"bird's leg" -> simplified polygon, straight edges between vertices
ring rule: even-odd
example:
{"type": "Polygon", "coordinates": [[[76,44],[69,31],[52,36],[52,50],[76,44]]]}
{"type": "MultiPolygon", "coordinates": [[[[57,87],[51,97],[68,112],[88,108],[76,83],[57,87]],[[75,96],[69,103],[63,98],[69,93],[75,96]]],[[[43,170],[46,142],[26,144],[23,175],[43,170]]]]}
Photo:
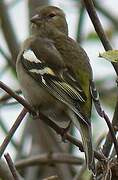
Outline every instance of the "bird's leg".
{"type": "Polygon", "coordinates": [[[61,135],[63,143],[64,142],[67,142],[65,141],[66,137],[66,133],[69,131],[72,121],[70,121],[67,127],[62,129],[62,134],[61,135]]]}
{"type": "Polygon", "coordinates": [[[39,119],[40,110],[39,109],[41,108],[37,107],[35,108],[33,109],[35,109],[34,112],[31,113],[31,117],[35,120],[37,120],[38,117],[39,119]]]}

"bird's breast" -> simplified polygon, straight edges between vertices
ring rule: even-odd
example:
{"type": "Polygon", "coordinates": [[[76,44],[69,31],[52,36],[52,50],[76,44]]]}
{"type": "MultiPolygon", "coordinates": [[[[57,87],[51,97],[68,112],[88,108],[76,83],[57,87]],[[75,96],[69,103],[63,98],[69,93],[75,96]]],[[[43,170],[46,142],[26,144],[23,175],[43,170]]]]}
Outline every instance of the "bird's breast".
{"type": "Polygon", "coordinates": [[[69,124],[70,120],[71,120],[68,114],[68,109],[63,103],[59,101],[48,93],[45,89],[44,89],[38,84],[37,84],[35,80],[26,73],[22,66],[22,64],[18,64],[17,73],[18,77],[21,87],[22,92],[25,98],[31,106],[36,107],[34,108],[39,108],[39,111],[45,114],[49,119],[53,121],[58,125],[61,127],[66,128],[69,124]]]}
{"type": "Polygon", "coordinates": [[[52,96],[48,93],[29,75],[23,67],[23,65],[19,62],[16,67],[17,69],[17,74],[20,84],[22,92],[25,98],[28,102],[30,105],[35,106],[40,106],[42,104],[50,104],[47,102],[52,102],[54,101],[52,96]]]}

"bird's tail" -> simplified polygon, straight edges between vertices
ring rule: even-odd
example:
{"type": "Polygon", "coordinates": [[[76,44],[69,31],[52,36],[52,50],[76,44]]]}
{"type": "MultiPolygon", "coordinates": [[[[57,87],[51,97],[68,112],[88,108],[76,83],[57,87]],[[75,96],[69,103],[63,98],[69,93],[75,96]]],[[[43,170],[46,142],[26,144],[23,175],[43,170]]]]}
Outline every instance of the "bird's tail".
{"type": "Polygon", "coordinates": [[[80,123],[78,122],[80,126],[79,130],[81,135],[84,149],[85,153],[86,164],[87,164],[89,170],[93,170],[92,171],[95,175],[95,168],[94,153],[92,143],[92,138],[91,127],[87,127],[87,125],[83,123],[80,123]]]}
{"type": "Polygon", "coordinates": [[[74,114],[72,112],[71,117],[73,122],[76,127],[79,131],[81,135],[83,144],[83,146],[85,154],[86,163],[89,170],[92,170],[93,174],[95,174],[95,168],[94,153],[92,143],[92,137],[91,126],[86,124],[83,121],[82,123],[80,118],[78,121],[78,117],[74,114]]]}

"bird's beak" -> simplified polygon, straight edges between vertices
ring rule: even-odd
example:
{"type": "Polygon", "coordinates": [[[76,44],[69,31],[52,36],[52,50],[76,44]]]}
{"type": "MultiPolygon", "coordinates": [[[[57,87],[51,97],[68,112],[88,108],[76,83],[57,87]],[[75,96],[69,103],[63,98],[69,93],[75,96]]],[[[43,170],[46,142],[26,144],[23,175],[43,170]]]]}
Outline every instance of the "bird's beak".
{"type": "Polygon", "coordinates": [[[30,20],[32,23],[36,23],[37,21],[41,20],[41,17],[37,14],[33,16],[30,20]]]}

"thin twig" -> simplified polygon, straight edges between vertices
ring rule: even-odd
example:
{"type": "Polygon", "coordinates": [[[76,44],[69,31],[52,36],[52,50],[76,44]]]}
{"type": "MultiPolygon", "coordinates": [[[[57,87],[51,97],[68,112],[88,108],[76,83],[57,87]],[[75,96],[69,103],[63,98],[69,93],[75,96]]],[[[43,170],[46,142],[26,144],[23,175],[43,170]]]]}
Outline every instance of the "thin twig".
{"type": "MultiPolygon", "coordinates": [[[[81,142],[81,141],[78,140],[72,136],[68,133],[66,133],[64,134],[64,129],[63,129],[58,126],[52,121],[46,117],[46,116],[41,113],[40,112],[39,119],[43,120],[43,122],[44,122],[48,125],[54,130],[57,131],[55,132],[59,134],[63,137],[64,136],[65,140],[67,140],[78,147],[80,148],[78,149],[82,152],[84,152],[83,146],[81,142]]],[[[95,156],[98,160],[102,161],[106,161],[105,157],[101,154],[95,151],[94,152],[95,156]]]]}
{"type": "MultiPolygon", "coordinates": [[[[96,12],[94,5],[92,0],[83,0],[84,3],[89,15],[91,20],[98,35],[106,51],[109,50],[113,49],[112,48],[107,38],[107,36],[106,36],[101,24],[96,12]]],[[[108,148],[108,146],[109,146],[109,151],[110,152],[111,147],[112,143],[110,143],[110,145],[107,144],[109,144],[110,141],[110,135],[112,132],[110,130],[112,129],[109,129],[109,133],[108,134],[106,140],[105,145],[104,147],[108,148]]],[[[116,111],[118,103],[118,102],[117,102],[114,115],[112,122],[112,126],[116,124],[117,124],[118,114],[117,109],[116,111]]],[[[113,66],[117,75],[118,75],[118,63],[114,64],[116,63],[112,63],[113,66]]],[[[103,150],[105,156],[106,154],[108,158],[108,154],[110,154],[105,152],[107,151],[105,148],[103,150]]],[[[112,138],[113,142],[115,137],[115,140],[114,144],[118,143],[117,142],[116,137],[115,136],[113,139],[112,138]]],[[[113,130],[113,127],[112,128],[113,130]]],[[[117,149],[116,150],[117,152],[117,149]]]]}
{"type": "MultiPolygon", "coordinates": [[[[1,97],[0,98],[0,103],[6,102],[7,101],[13,97],[8,94],[6,94],[1,97]]],[[[19,89],[15,91],[15,93],[20,94],[21,93],[21,89],[20,91],[19,89]]]]}
{"type": "Polygon", "coordinates": [[[1,46],[0,47],[0,53],[7,62],[7,64],[5,68],[7,68],[5,70],[9,68],[10,66],[11,68],[12,69],[14,73],[16,73],[15,69],[15,65],[13,61],[12,62],[12,58],[9,57],[5,52],[1,46]]]}
{"type": "Polygon", "coordinates": [[[81,43],[82,37],[82,32],[83,26],[84,22],[83,24],[84,20],[84,18],[85,12],[84,14],[85,10],[85,8],[82,4],[79,10],[78,9],[79,17],[77,31],[77,42],[80,43],[81,43]]]}
{"type": "MultiPolygon", "coordinates": [[[[103,150],[102,151],[105,156],[108,157],[111,149],[112,143],[111,135],[110,130],[107,135],[106,140],[103,146],[103,150]]],[[[118,127],[118,98],[117,101],[114,114],[112,122],[112,126],[114,127],[118,127]]],[[[116,135],[116,132],[115,133],[116,135]]]]}
{"type": "Polygon", "coordinates": [[[7,55],[1,46],[0,47],[0,53],[7,62],[7,67],[6,65],[4,72],[7,68],[11,67],[14,73],[15,72],[16,74],[16,71],[14,71],[15,69],[15,65],[11,58],[7,55]]]}
{"type": "MultiPolygon", "coordinates": [[[[8,61],[6,62],[13,63],[10,58],[4,51],[2,47],[0,45],[0,54],[8,61]]],[[[13,64],[12,63],[12,65],[13,65],[13,64]]]]}
{"type": "Polygon", "coordinates": [[[4,156],[6,160],[10,170],[14,178],[14,180],[20,180],[20,179],[18,175],[17,171],[14,164],[13,163],[13,162],[9,154],[10,153],[5,154],[4,156]]]}
{"type": "MultiPolygon", "coordinates": [[[[9,133],[8,128],[5,123],[1,116],[0,117],[0,126],[2,130],[5,134],[6,135],[8,135],[8,131],[9,133]]],[[[11,139],[11,144],[15,147],[13,148],[18,149],[19,148],[19,144],[14,140],[16,139],[11,139]]]]}
{"type": "Polygon", "coordinates": [[[5,138],[1,146],[0,147],[0,159],[3,154],[7,146],[15,132],[19,126],[27,112],[27,111],[24,107],[23,109],[17,118],[15,122],[10,130],[8,134],[5,138]]]}
{"type": "Polygon", "coordinates": [[[18,101],[14,101],[16,102],[10,102],[4,103],[0,106],[4,107],[2,106],[6,107],[10,106],[10,107],[18,105],[18,101]]]}
{"type": "MultiPolygon", "coordinates": [[[[104,31],[100,21],[97,15],[94,5],[92,0],[83,0],[84,3],[87,11],[94,26],[95,30],[99,37],[106,51],[111,50],[112,50],[112,48],[110,44],[104,31]]],[[[116,63],[112,63],[113,66],[115,70],[117,75],[118,75],[118,64],[116,63]]]]}
{"type": "Polygon", "coordinates": [[[106,137],[106,133],[102,133],[104,134],[100,135],[100,137],[98,137],[97,141],[96,139],[95,149],[98,150],[101,148],[101,144],[106,137]]]}
{"type": "MultiPolygon", "coordinates": [[[[40,113],[38,118],[44,122],[48,125],[53,129],[57,132],[56,133],[60,134],[63,138],[63,134],[66,141],[67,140],[78,147],[79,147],[80,151],[84,152],[83,146],[81,142],[72,136],[68,133],[64,134],[64,129],[59,127],[60,126],[58,126],[52,121],[47,117],[44,114],[40,113]]],[[[25,109],[26,113],[28,110],[31,114],[32,113],[36,114],[34,110],[23,98],[19,96],[15,93],[7,86],[4,83],[0,82],[0,87],[4,90],[14,98],[27,109],[25,109]]],[[[95,151],[94,152],[95,156],[98,160],[102,161],[106,161],[105,157],[101,154],[95,151]]]]}
{"type": "Polygon", "coordinates": [[[13,180],[13,177],[9,168],[5,161],[2,159],[0,161],[0,179],[3,180],[13,180]]]}
{"type": "Polygon", "coordinates": [[[16,60],[19,50],[19,46],[18,39],[17,39],[12,25],[9,14],[8,15],[8,10],[6,5],[4,1],[5,0],[1,0],[0,3],[0,15],[1,23],[1,27],[3,31],[4,35],[5,38],[11,54],[13,60],[14,66],[15,68],[15,64],[16,60]]]}
{"type": "Polygon", "coordinates": [[[112,126],[108,116],[107,115],[103,110],[103,112],[104,118],[109,128],[109,132],[111,133],[112,141],[114,143],[114,147],[117,155],[117,160],[118,158],[118,145],[117,140],[115,134],[115,132],[112,126]]]}
{"type": "MultiPolygon", "coordinates": [[[[6,92],[12,97],[14,98],[28,110],[28,111],[33,113],[33,109],[23,98],[19,96],[14,92],[6,85],[2,82],[0,80],[0,88],[1,88],[6,92]]],[[[35,113],[35,112],[34,111],[34,113],[35,113]]]]}
{"type": "Polygon", "coordinates": [[[117,31],[118,29],[118,21],[117,17],[114,16],[112,12],[108,11],[108,9],[104,7],[103,6],[101,2],[100,4],[100,2],[95,0],[95,3],[94,1],[96,9],[101,13],[109,20],[110,20],[113,25],[116,29],[117,31]]]}
{"type": "Polygon", "coordinates": [[[104,31],[100,21],[97,15],[94,5],[92,0],[83,0],[86,7],[86,9],[89,15],[92,22],[97,33],[105,49],[106,50],[108,50],[112,49],[112,48],[110,44],[104,31]]]}
{"type": "Polygon", "coordinates": [[[19,161],[15,163],[15,165],[17,169],[21,169],[29,166],[34,166],[39,165],[37,166],[42,165],[49,164],[62,163],[67,164],[65,163],[72,165],[82,165],[84,161],[83,160],[82,158],[79,158],[75,156],[65,153],[55,153],[49,154],[45,153],[47,154],[38,155],[30,156],[32,157],[25,159],[21,160],[17,160],[19,161]]]}

